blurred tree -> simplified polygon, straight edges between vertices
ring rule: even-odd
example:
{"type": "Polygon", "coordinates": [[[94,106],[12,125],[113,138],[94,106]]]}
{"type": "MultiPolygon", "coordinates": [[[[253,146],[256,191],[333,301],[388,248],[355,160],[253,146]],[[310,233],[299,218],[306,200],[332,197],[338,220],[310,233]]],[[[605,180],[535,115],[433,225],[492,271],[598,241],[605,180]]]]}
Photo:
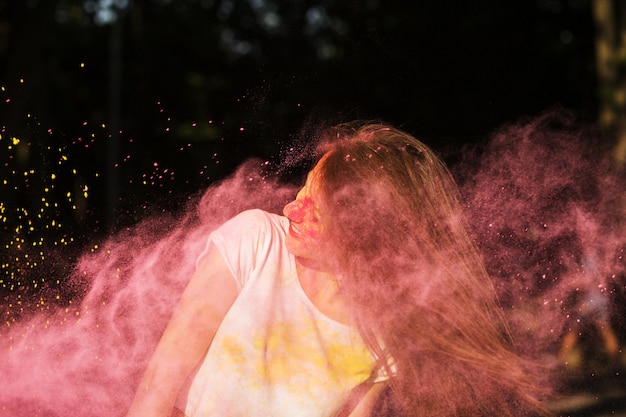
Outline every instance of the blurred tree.
{"type": "Polygon", "coordinates": [[[592,0],[592,7],[596,31],[596,56],[600,103],[598,116],[601,124],[616,135],[618,143],[614,153],[616,162],[621,165],[626,164],[626,2],[622,0],[592,0]]]}

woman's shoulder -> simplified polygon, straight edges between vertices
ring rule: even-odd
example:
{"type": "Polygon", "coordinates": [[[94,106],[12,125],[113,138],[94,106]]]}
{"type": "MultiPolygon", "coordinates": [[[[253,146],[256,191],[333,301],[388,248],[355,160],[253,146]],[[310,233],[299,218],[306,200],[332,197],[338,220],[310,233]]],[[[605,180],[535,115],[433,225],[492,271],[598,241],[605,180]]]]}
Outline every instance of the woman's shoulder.
{"type": "Polygon", "coordinates": [[[237,214],[228,220],[212,233],[214,236],[220,235],[230,239],[236,238],[236,236],[254,236],[273,235],[273,236],[285,234],[288,226],[288,220],[283,216],[260,209],[248,209],[237,214]]]}
{"type": "Polygon", "coordinates": [[[278,214],[255,208],[242,211],[230,219],[224,224],[236,224],[245,227],[251,227],[255,226],[260,227],[264,224],[270,226],[278,227],[282,228],[287,221],[287,219],[283,216],[278,214]]]}

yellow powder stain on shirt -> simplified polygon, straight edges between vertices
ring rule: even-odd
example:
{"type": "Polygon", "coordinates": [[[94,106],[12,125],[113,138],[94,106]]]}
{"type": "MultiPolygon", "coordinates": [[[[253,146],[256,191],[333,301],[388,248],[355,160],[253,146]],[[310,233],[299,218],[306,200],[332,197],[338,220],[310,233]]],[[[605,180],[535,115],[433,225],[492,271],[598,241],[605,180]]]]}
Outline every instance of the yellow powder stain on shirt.
{"type": "Polygon", "coordinates": [[[371,355],[362,343],[345,344],[319,340],[318,329],[313,327],[296,328],[288,323],[280,323],[256,335],[254,342],[256,350],[266,353],[263,357],[258,358],[255,364],[257,373],[265,380],[272,381],[293,382],[297,386],[296,381],[305,373],[308,384],[327,384],[331,380],[333,384],[353,386],[368,378],[371,370],[373,360],[371,355]]]}
{"type": "Polygon", "coordinates": [[[360,347],[348,348],[344,345],[336,344],[331,344],[328,348],[328,357],[330,360],[329,366],[336,369],[340,368],[344,369],[345,374],[349,375],[356,379],[360,383],[369,377],[371,372],[373,359],[371,353],[366,349],[364,345],[360,347]]]}
{"type": "Polygon", "coordinates": [[[225,336],[222,340],[222,349],[224,358],[229,358],[232,363],[241,363],[246,360],[244,350],[236,336],[225,336]]]}

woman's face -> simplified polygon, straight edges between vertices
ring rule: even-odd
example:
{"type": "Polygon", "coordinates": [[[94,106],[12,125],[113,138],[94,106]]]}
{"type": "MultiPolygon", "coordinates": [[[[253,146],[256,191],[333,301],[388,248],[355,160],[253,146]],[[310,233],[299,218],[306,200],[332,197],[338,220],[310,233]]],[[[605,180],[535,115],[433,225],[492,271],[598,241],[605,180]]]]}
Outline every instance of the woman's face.
{"type": "Polygon", "coordinates": [[[320,214],[319,205],[320,201],[319,190],[319,177],[320,169],[318,163],[308,175],[305,185],[298,193],[295,200],[284,207],[283,212],[288,219],[290,224],[286,240],[287,249],[295,256],[304,260],[319,262],[323,260],[323,223],[320,214]]]}

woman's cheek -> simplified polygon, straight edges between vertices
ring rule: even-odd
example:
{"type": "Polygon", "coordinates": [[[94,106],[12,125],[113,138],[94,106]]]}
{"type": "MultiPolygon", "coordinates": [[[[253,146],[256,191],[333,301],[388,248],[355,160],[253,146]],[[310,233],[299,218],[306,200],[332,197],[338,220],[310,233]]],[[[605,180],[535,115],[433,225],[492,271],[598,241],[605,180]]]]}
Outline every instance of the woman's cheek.
{"type": "Polygon", "coordinates": [[[321,232],[320,228],[318,225],[314,224],[306,227],[303,231],[306,237],[312,240],[317,240],[320,238],[321,232]]]}

